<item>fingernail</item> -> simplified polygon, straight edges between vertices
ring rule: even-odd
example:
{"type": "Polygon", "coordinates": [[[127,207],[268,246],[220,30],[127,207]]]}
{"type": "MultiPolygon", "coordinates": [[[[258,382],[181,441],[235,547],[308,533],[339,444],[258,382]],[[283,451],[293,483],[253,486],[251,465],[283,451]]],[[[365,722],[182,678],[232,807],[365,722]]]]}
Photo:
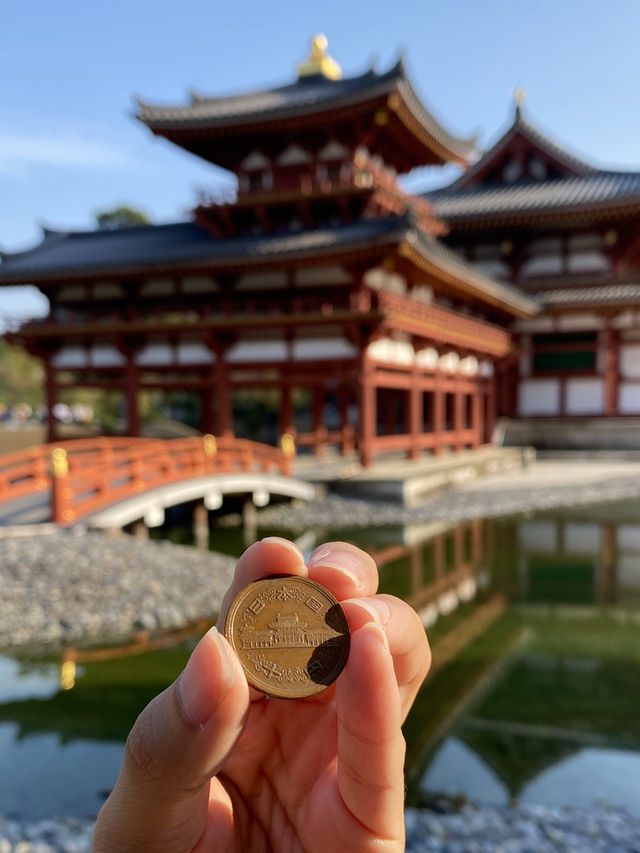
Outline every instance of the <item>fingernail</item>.
{"type": "Polygon", "coordinates": [[[364,609],[370,614],[377,624],[383,625],[389,623],[391,616],[391,611],[389,606],[385,600],[377,597],[363,599],[352,599],[350,604],[354,604],[364,609]]]}
{"type": "Polygon", "coordinates": [[[309,568],[325,567],[329,567],[348,577],[355,582],[356,587],[362,586],[367,576],[367,571],[365,567],[355,554],[351,552],[343,550],[322,549],[313,553],[308,563],[309,568]]]}
{"type": "Polygon", "coordinates": [[[304,563],[304,556],[298,547],[294,543],[284,538],[275,536],[271,536],[262,539],[261,542],[269,544],[277,544],[287,548],[295,554],[299,559],[301,563],[304,563]]]}
{"type": "Polygon", "coordinates": [[[209,720],[221,700],[236,680],[237,673],[229,657],[221,636],[215,627],[209,630],[197,645],[177,682],[177,693],[178,701],[185,719],[193,725],[201,726],[209,720]],[[217,665],[211,661],[211,644],[215,647],[218,657],[217,665]]]}

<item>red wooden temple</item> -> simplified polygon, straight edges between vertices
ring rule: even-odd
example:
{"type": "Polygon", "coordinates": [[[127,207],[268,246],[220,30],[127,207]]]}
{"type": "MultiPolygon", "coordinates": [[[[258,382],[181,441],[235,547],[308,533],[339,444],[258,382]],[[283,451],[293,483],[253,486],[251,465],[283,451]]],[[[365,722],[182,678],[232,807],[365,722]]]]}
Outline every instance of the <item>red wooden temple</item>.
{"type": "Polygon", "coordinates": [[[540,313],[535,317],[517,319],[512,325],[515,348],[503,387],[502,413],[520,421],[529,420],[529,439],[539,438],[547,420],[556,432],[571,425],[586,429],[587,421],[604,427],[605,442],[615,443],[614,419],[626,430],[626,443],[640,448],[640,435],[631,417],[640,415],[640,172],[600,170],[568,153],[523,117],[520,92],[518,100],[512,125],[486,153],[452,184],[428,195],[437,215],[447,222],[450,230],[445,240],[451,249],[486,274],[512,284],[539,303],[540,313]]]}
{"type": "MultiPolygon", "coordinates": [[[[236,199],[202,198],[189,222],[71,233],[46,230],[41,243],[30,251],[2,255],[0,285],[34,284],[50,299],[49,317],[24,324],[11,338],[44,360],[48,408],[51,412],[63,388],[88,387],[120,391],[126,401],[126,433],[141,434],[140,392],[151,389],[193,391],[200,399],[200,429],[221,436],[235,435],[234,397],[238,392],[271,389],[279,400],[278,432],[319,453],[330,443],[347,452],[355,447],[365,466],[381,451],[403,452],[415,459],[421,452],[476,447],[491,440],[496,414],[513,410],[513,330],[527,336],[540,310],[528,287],[512,287],[498,269],[483,270],[478,263],[485,242],[497,247],[501,263],[521,244],[500,222],[470,250],[464,222],[450,206],[460,190],[475,199],[486,171],[486,157],[466,172],[459,184],[434,200],[405,193],[396,178],[418,166],[454,163],[466,168],[476,155],[474,140],[453,137],[421,103],[401,62],[388,70],[344,79],[318,37],[309,60],[292,84],[238,96],[212,97],[195,94],[182,106],[139,104],[138,119],[156,134],[237,176],[236,199]],[[301,389],[308,404],[303,418],[292,403],[301,389]],[[450,248],[444,244],[445,218],[451,225],[450,248]]],[[[619,334],[608,326],[593,332],[592,350],[619,334]]],[[[602,246],[626,244],[621,228],[612,242],[605,222],[602,246]]],[[[555,151],[540,162],[548,168],[560,159],[555,151]]],[[[555,324],[556,300],[542,322],[555,324]]],[[[613,391],[609,377],[603,399],[611,406],[613,391]]],[[[56,439],[56,423],[50,418],[50,440],[56,439]]]]}

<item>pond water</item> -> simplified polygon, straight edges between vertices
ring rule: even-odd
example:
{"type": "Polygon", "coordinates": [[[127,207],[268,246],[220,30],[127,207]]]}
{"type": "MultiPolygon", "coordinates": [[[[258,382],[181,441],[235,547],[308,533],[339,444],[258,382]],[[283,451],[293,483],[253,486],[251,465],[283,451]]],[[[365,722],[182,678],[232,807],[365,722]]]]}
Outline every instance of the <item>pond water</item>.
{"type": "MultiPolygon", "coordinates": [[[[428,629],[434,655],[434,667],[405,725],[409,803],[426,803],[441,795],[501,803],[516,800],[545,804],[589,804],[600,797],[640,813],[640,503],[626,503],[522,518],[476,521],[454,527],[376,528],[372,531],[341,531],[337,536],[369,548],[380,565],[381,590],[403,596],[417,609],[428,629]]],[[[63,815],[94,815],[117,777],[125,737],[140,709],[178,675],[196,638],[136,655],[90,656],[71,673],[59,660],[0,659],[0,813],[31,819],[63,815]]],[[[243,548],[239,532],[215,528],[211,546],[228,553],[239,553],[243,548]]],[[[305,531],[300,544],[307,548],[333,537],[331,531],[305,531]]]]}

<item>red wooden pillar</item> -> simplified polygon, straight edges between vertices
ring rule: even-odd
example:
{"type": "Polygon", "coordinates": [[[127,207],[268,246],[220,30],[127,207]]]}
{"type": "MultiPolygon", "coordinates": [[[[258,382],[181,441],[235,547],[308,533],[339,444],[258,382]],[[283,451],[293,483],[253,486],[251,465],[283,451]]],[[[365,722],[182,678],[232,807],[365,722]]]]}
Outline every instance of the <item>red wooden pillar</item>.
{"type": "Polygon", "coordinates": [[[350,390],[346,385],[342,385],[339,390],[340,421],[341,425],[341,451],[343,455],[350,454],[354,448],[354,431],[352,426],[349,422],[349,418],[350,390]]]}
{"type": "Polygon", "coordinates": [[[361,464],[366,467],[373,461],[376,427],[376,403],[375,370],[373,366],[365,344],[363,344],[360,355],[359,387],[358,450],[361,464]]]}
{"type": "Polygon", "coordinates": [[[482,406],[482,395],[479,378],[476,378],[472,399],[472,428],[473,432],[472,447],[477,448],[483,443],[482,406]]]}
{"type": "Polygon", "coordinates": [[[281,435],[289,434],[295,436],[295,427],[293,417],[292,392],[291,386],[286,382],[282,385],[281,394],[280,429],[281,435]]]}
{"type": "Polygon", "coordinates": [[[212,392],[210,388],[207,388],[201,392],[201,415],[200,419],[201,425],[201,430],[204,435],[213,434],[215,431],[212,408],[212,392]]]}
{"type": "Polygon", "coordinates": [[[228,367],[225,359],[223,350],[219,350],[216,366],[215,381],[216,405],[216,434],[222,437],[234,437],[231,389],[229,380],[228,367]]]}
{"type": "Polygon", "coordinates": [[[604,342],[604,414],[609,416],[618,414],[619,359],[619,332],[609,327],[605,331],[603,336],[604,342]]]}
{"type": "Polygon", "coordinates": [[[496,378],[494,374],[486,380],[484,418],[484,437],[485,443],[490,444],[492,440],[495,421],[496,391],[496,378]]]}
{"type": "Polygon", "coordinates": [[[324,412],[325,392],[323,387],[316,387],[313,391],[313,420],[314,442],[314,450],[316,455],[322,455],[326,449],[327,435],[327,429],[324,423],[324,412]]]}
{"type": "Polygon", "coordinates": [[[433,435],[433,451],[434,455],[439,455],[442,451],[442,442],[445,425],[445,395],[442,386],[442,377],[438,370],[435,374],[432,396],[431,417],[431,427],[433,435]]]}
{"type": "Polygon", "coordinates": [[[138,380],[138,372],[134,360],[134,354],[130,351],[127,355],[127,360],[125,370],[125,390],[127,413],[127,434],[131,436],[140,436],[140,420],[138,400],[138,393],[139,389],[138,380]]]}
{"type": "Polygon", "coordinates": [[[47,427],[47,437],[48,443],[52,443],[58,440],[57,422],[54,416],[54,408],[57,402],[57,385],[56,381],[55,370],[48,355],[44,358],[45,380],[45,393],[48,416],[47,427]]]}
{"type": "Polygon", "coordinates": [[[411,370],[411,381],[410,388],[408,392],[408,430],[410,437],[410,442],[409,455],[411,459],[417,459],[420,455],[420,438],[423,428],[423,424],[422,420],[423,414],[423,391],[420,385],[420,374],[417,367],[413,366],[411,370]]]}
{"type": "Polygon", "coordinates": [[[463,447],[462,433],[464,429],[464,395],[459,389],[461,377],[457,373],[455,381],[456,386],[454,396],[454,447],[455,451],[460,451],[463,447]]]}

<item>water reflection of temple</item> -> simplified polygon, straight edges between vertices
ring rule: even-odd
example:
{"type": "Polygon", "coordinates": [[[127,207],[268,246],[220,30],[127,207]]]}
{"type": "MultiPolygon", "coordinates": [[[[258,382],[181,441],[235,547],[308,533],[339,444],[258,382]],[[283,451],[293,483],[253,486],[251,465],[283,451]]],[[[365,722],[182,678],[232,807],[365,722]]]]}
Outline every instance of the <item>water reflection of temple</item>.
{"type": "MultiPolygon", "coordinates": [[[[402,543],[376,549],[384,591],[399,591],[415,606],[429,630],[435,666],[406,726],[410,792],[415,800],[421,780],[441,778],[427,771],[450,753],[457,763],[472,762],[494,776],[506,799],[523,796],[543,778],[563,777],[564,768],[606,756],[608,761],[640,752],[640,726],[635,709],[640,627],[637,605],[640,600],[640,529],[637,506],[575,510],[556,517],[550,515],[514,520],[478,520],[435,532],[404,529],[402,543]]],[[[463,788],[458,793],[483,797],[483,792],[463,788]]]]}

